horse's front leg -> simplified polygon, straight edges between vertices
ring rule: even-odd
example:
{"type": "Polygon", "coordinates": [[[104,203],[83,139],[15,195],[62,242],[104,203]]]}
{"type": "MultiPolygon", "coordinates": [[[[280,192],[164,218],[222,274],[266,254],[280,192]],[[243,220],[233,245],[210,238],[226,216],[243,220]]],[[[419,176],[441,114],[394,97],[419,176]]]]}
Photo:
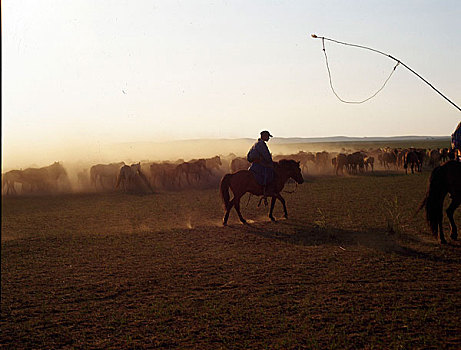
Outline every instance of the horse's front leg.
{"type": "Polygon", "coordinates": [[[269,212],[269,217],[271,220],[271,221],[275,222],[276,220],[273,215],[273,211],[275,206],[276,198],[274,195],[271,199],[270,211],[269,212]]]}
{"type": "Polygon", "coordinates": [[[287,209],[285,200],[280,194],[280,193],[276,195],[277,199],[279,199],[283,206],[284,214],[284,216],[287,220],[288,216],[287,209]]]}
{"type": "Polygon", "coordinates": [[[453,216],[456,209],[461,203],[461,199],[459,198],[453,198],[452,201],[446,211],[446,213],[450,223],[451,233],[451,237],[453,240],[457,240],[458,235],[457,231],[457,227],[454,220],[453,216]]]}

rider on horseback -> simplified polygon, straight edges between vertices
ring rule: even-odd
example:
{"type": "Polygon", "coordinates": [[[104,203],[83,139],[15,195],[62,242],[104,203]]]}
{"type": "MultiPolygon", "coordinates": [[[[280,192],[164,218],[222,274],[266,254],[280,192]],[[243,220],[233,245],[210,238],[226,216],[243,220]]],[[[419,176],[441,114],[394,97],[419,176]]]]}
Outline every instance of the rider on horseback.
{"type": "Polygon", "coordinates": [[[249,169],[254,173],[257,181],[264,188],[263,195],[264,200],[267,205],[267,191],[268,187],[274,179],[274,166],[271,154],[266,143],[272,135],[267,131],[265,130],[260,133],[260,137],[256,143],[252,146],[247,155],[247,160],[252,163],[249,169]]]}
{"type": "Polygon", "coordinates": [[[460,122],[457,127],[453,134],[451,136],[451,153],[454,159],[460,161],[461,155],[461,122],[460,122]]]}

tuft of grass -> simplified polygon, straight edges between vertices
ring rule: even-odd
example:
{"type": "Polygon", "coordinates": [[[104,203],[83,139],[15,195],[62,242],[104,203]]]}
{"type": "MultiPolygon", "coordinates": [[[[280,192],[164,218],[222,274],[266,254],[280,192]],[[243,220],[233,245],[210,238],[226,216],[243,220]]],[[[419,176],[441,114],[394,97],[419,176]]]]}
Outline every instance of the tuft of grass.
{"type": "Polygon", "coordinates": [[[327,227],[327,220],[325,215],[323,211],[319,208],[317,208],[318,217],[315,221],[314,219],[314,227],[319,230],[322,231],[326,231],[327,227]]]}
{"type": "Polygon", "coordinates": [[[314,227],[319,231],[325,234],[326,234],[329,239],[335,239],[336,237],[333,233],[332,229],[330,228],[332,227],[328,222],[328,221],[327,217],[322,209],[318,208],[317,207],[317,212],[318,216],[317,217],[314,221],[314,227]]]}
{"type": "Polygon", "coordinates": [[[406,226],[404,222],[403,215],[403,209],[400,204],[397,196],[395,196],[391,199],[388,198],[383,200],[384,209],[387,225],[387,234],[398,234],[403,233],[406,226]]]}

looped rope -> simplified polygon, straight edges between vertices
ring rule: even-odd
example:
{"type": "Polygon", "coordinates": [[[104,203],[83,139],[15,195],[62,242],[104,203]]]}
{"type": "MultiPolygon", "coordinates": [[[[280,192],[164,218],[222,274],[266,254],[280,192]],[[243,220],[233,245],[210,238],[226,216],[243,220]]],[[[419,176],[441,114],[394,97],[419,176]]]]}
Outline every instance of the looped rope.
{"type": "MultiPolygon", "coordinates": [[[[330,78],[330,85],[333,90],[335,94],[342,102],[349,103],[362,103],[375,96],[376,94],[365,100],[361,102],[351,102],[345,101],[339,98],[339,97],[334,90],[332,85],[330,72],[329,70],[327,57],[325,48],[324,41],[327,40],[334,42],[338,44],[350,46],[363,49],[369,50],[383,55],[388,57],[397,62],[391,74],[392,75],[399,63],[422,80],[447,101],[460,111],[461,111],[461,108],[443,94],[437,89],[433,85],[403,62],[390,55],[375,49],[368,47],[360,45],[347,43],[328,38],[324,37],[317,36],[315,33],[310,36],[315,39],[321,38],[323,43],[323,48],[327,64],[328,71],[330,78]]],[[[378,92],[380,92],[389,79],[390,75],[383,86],[378,92]]]]}
{"type": "MultiPolygon", "coordinates": [[[[328,73],[330,86],[332,91],[334,94],[341,102],[349,104],[361,104],[368,101],[373,98],[381,91],[382,91],[400,63],[398,60],[396,64],[382,86],[373,94],[369,97],[363,100],[359,101],[348,101],[341,98],[336,92],[333,86],[331,74],[329,66],[328,59],[325,47],[325,39],[326,38],[322,37],[322,43],[325,60],[328,73]]],[[[350,46],[354,46],[356,45],[352,45],[350,46]]]]}

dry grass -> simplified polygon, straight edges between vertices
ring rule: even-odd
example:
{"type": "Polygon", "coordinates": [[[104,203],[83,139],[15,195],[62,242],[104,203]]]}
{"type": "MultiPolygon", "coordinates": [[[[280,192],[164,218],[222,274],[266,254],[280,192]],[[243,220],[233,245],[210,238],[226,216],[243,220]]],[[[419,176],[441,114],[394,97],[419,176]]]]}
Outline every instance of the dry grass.
{"type": "MultiPolygon", "coordinates": [[[[118,194],[87,194],[44,197],[2,198],[2,260],[0,346],[7,348],[102,348],[295,349],[299,348],[320,349],[402,349],[444,349],[461,347],[460,306],[461,245],[455,241],[441,247],[429,234],[421,213],[413,219],[413,214],[424,194],[429,173],[406,176],[385,171],[366,176],[310,178],[292,194],[285,194],[290,219],[271,223],[267,217],[267,208],[257,208],[257,198],[242,201],[243,213],[253,224],[243,227],[232,212],[229,227],[221,227],[222,209],[217,189],[184,191],[141,196],[118,194]]],[[[277,203],[275,216],[282,217],[281,207],[277,203]]],[[[460,222],[459,210],[454,218],[460,222]]]]}

